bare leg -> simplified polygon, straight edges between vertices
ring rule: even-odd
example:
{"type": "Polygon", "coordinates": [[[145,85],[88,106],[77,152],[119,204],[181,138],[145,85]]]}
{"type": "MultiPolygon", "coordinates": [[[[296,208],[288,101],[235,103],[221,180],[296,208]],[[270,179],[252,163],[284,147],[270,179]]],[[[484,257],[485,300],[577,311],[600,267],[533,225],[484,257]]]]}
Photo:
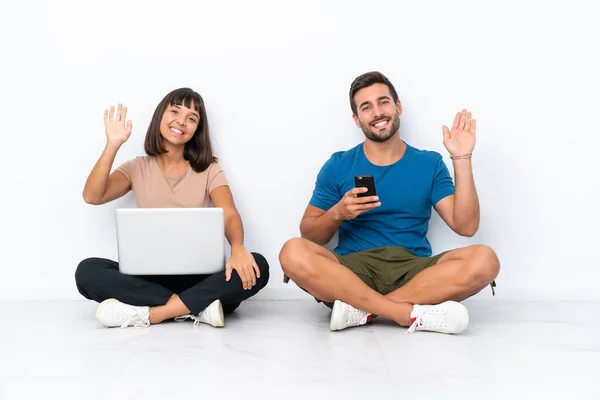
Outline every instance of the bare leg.
{"type": "Polygon", "coordinates": [[[322,301],[331,302],[335,300],[340,300],[362,310],[391,319],[403,326],[411,325],[410,316],[413,306],[406,302],[399,302],[384,296],[371,289],[352,272],[338,262],[334,255],[322,247],[305,239],[295,238],[286,242],[280,253],[279,259],[284,272],[297,284],[322,301]]]}
{"type": "Polygon", "coordinates": [[[150,307],[149,314],[149,320],[151,324],[157,324],[169,319],[185,315],[190,314],[190,310],[186,306],[176,294],[173,294],[170,298],[165,305],[159,306],[150,307]]]}
{"type": "Polygon", "coordinates": [[[441,257],[437,264],[424,270],[419,273],[405,285],[389,294],[385,297],[398,302],[404,302],[412,304],[437,304],[448,300],[461,301],[470,296],[477,293],[491,283],[499,275],[500,263],[495,253],[491,248],[481,245],[476,245],[451,251],[441,257]]]}

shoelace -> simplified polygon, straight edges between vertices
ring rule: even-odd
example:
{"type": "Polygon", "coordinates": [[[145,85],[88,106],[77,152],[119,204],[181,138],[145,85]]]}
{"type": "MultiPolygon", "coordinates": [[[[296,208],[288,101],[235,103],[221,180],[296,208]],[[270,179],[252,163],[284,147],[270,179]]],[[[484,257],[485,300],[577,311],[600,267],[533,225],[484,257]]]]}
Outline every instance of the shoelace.
{"type": "Polygon", "coordinates": [[[349,308],[350,306],[350,312],[347,319],[346,324],[346,325],[351,326],[361,325],[364,324],[365,320],[368,315],[369,314],[364,311],[348,305],[349,308]]]}
{"type": "Polygon", "coordinates": [[[422,326],[427,326],[428,328],[441,327],[446,324],[439,318],[436,318],[432,320],[426,317],[443,314],[447,311],[445,309],[437,308],[430,308],[422,311],[415,319],[405,334],[410,334],[414,333],[417,327],[422,326]]]}
{"type": "Polygon", "coordinates": [[[190,314],[178,317],[177,316],[174,320],[178,322],[181,322],[187,320],[188,318],[193,320],[194,322],[193,324],[194,328],[197,328],[202,321],[203,323],[203,319],[201,317],[202,313],[201,313],[197,316],[195,316],[190,314]]]}
{"type": "Polygon", "coordinates": [[[124,319],[121,325],[121,328],[126,328],[131,325],[137,328],[150,326],[149,319],[143,317],[139,310],[132,308],[128,308],[124,310],[120,310],[122,319],[123,317],[124,319]]]}
{"type": "Polygon", "coordinates": [[[422,315],[418,315],[415,320],[411,325],[407,331],[406,334],[413,334],[411,333],[415,332],[416,328],[422,324],[422,315]]]}

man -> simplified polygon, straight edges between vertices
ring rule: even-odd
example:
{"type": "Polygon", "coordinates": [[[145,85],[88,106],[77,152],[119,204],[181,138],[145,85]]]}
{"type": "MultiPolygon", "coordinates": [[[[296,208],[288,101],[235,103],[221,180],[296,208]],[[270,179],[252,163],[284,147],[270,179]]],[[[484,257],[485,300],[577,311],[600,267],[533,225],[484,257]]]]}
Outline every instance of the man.
{"type": "Polygon", "coordinates": [[[350,87],[350,101],[355,123],[364,133],[365,141],[352,149],[335,153],[325,164],[318,175],[314,192],[300,224],[301,238],[294,238],[285,243],[279,256],[286,282],[291,279],[300,287],[333,309],[329,328],[334,331],[365,324],[375,316],[390,318],[401,326],[410,326],[408,332],[423,330],[454,334],[462,332],[469,323],[468,311],[460,302],[491,284],[493,289],[500,266],[496,253],[487,246],[475,245],[432,256],[431,246],[426,237],[432,206],[453,231],[460,235],[472,237],[478,229],[480,220],[479,204],[472,173],[472,154],[475,144],[476,121],[464,110],[456,114],[452,127],[443,126],[444,144],[453,162],[454,183],[439,153],[419,150],[405,143],[400,137],[400,116],[402,109],[396,90],[389,80],[380,72],[369,72],[356,78],[350,87]],[[362,197],[368,189],[355,187],[356,175],[373,175],[377,195],[362,197]],[[333,253],[323,246],[329,242],[339,229],[339,244],[333,253]]]}

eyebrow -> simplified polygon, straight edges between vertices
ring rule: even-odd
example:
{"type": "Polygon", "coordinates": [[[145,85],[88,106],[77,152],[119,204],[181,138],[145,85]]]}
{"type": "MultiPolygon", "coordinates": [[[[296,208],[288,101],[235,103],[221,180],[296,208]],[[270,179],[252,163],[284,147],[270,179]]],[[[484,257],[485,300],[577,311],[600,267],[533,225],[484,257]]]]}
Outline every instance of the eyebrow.
{"type": "MultiPolygon", "coordinates": [[[[193,115],[199,119],[199,114],[197,112],[193,111],[192,110],[193,115]]],[[[175,104],[171,106],[175,107],[177,107],[175,108],[181,109],[181,107],[182,106],[178,105],[175,104]]]]}
{"type": "MultiPolygon", "coordinates": [[[[379,101],[385,99],[391,100],[392,99],[388,96],[381,96],[376,100],[379,101]]],[[[365,105],[371,102],[367,101],[364,101],[366,102],[361,103],[359,107],[360,108],[361,108],[365,105]]]]}

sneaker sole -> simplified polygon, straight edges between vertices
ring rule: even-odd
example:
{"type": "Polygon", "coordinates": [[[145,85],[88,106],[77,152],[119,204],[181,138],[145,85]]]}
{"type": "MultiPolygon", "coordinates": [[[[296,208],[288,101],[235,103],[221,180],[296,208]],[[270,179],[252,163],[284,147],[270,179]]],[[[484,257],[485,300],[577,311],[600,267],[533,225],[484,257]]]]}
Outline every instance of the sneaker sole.
{"type": "Polygon", "coordinates": [[[335,300],[332,309],[332,314],[330,320],[330,324],[329,329],[332,331],[336,331],[341,330],[340,328],[336,327],[336,323],[335,325],[334,322],[335,320],[337,323],[339,311],[338,303],[339,305],[339,300],[335,300]]]}
{"type": "Polygon", "coordinates": [[[109,327],[102,322],[99,316],[103,310],[103,309],[106,305],[117,301],[116,299],[113,298],[105,300],[99,304],[95,313],[95,317],[97,321],[101,324],[106,327],[109,327]]]}
{"type": "Polygon", "coordinates": [[[219,299],[218,306],[218,316],[215,327],[220,328],[224,327],[224,325],[223,310],[222,303],[219,299]]]}

